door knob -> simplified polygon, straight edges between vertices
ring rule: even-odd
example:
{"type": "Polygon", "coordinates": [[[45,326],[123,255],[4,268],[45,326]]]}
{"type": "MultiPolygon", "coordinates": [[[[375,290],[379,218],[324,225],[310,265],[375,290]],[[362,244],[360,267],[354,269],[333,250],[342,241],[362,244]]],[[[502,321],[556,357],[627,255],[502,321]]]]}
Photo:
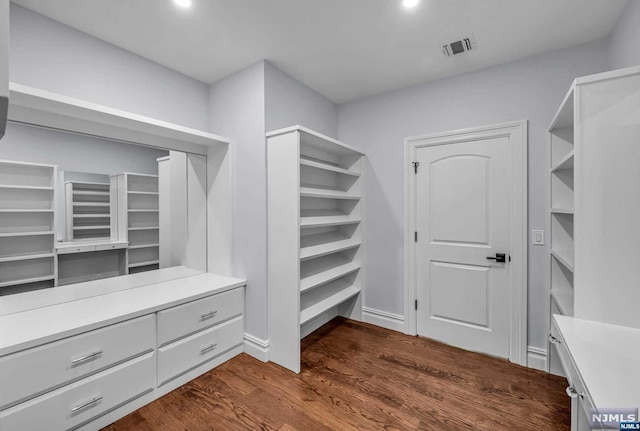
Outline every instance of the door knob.
{"type": "Polygon", "coordinates": [[[494,260],[499,263],[503,263],[506,262],[506,254],[504,253],[496,253],[495,257],[488,257],[485,259],[490,260],[494,260]]]}

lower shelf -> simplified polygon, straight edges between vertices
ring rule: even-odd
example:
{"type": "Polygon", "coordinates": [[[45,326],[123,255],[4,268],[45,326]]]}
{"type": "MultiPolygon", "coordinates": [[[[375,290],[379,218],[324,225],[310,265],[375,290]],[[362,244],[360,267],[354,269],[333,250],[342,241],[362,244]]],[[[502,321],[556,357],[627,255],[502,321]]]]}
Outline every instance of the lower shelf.
{"type": "Polygon", "coordinates": [[[562,314],[572,317],[574,314],[574,296],[572,291],[557,289],[551,289],[551,295],[562,314]]]}
{"type": "Polygon", "coordinates": [[[154,261],[150,261],[135,263],[131,263],[127,266],[130,268],[135,268],[147,266],[155,265],[159,264],[159,260],[152,260],[154,261]]]}
{"type": "Polygon", "coordinates": [[[300,314],[300,324],[302,325],[321,315],[325,312],[339,305],[360,293],[361,289],[354,285],[352,285],[302,310],[300,314]]]}
{"type": "Polygon", "coordinates": [[[19,285],[34,283],[43,281],[54,280],[55,277],[52,275],[47,275],[45,276],[36,277],[25,279],[13,280],[0,283],[0,287],[14,286],[19,285]]]}

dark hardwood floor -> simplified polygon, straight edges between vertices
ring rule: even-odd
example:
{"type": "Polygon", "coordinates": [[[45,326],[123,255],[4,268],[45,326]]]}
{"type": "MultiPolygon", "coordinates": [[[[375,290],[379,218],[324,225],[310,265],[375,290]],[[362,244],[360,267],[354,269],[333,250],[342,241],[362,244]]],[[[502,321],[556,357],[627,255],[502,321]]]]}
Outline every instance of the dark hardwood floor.
{"type": "Polygon", "coordinates": [[[468,352],[426,339],[408,336],[366,324],[340,319],[336,319],[302,341],[302,373],[296,375],[272,363],[265,364],[243,354],[107,427],[108,431],[183,430],[278,430],[283,431],[340,430],[526,430],[549,431],[570,429],[570,402],[564,391],[567,383],[564,379],[512,364],[507,361],[468,352]]]}

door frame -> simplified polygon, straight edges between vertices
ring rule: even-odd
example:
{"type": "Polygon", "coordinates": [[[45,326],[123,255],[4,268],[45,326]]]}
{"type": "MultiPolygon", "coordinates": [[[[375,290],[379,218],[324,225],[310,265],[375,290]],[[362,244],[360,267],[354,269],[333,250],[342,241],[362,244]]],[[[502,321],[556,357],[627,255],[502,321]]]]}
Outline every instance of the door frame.
{"type": "Polygon", "coordinates": [[[527,366],[527,307],[528,271],[528,120],[510,122],[405,138],[405,244],[404,248],[405,268],[404,286],[405,300],[405,334],[417,335],[417,311],[414,306],[417,297],[416,250],[414,235],[416,228],[416,178],[412,163],[417,148],[457,143],[481,139],[487,139],[507,136],[514,145],[509,165],[513,180],[510,190],[511,199],[510,206],[510,218],[511,222],[510,239],[511,264],[510,265],[510,290],[513,294],[510,299],[510,312],[509,361],[527,366]]]}

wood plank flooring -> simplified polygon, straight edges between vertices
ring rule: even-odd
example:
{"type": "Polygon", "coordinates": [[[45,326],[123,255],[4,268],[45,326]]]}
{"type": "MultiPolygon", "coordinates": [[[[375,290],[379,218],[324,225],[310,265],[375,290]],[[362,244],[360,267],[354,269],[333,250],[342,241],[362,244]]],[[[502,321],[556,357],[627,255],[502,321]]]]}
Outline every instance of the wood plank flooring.
{"type": "Polygon", "coordinates": [[[107,431],[124,431],[277,430],[281,431],[350,430],[491,430],[569,431],[570,427],[570,402],[565,393],[566,380],[501,360],[447,346],[431,340],[408,336],[371,325],[337,318],[302,341],[302,373],[296,375],[272,363],[265,364],[243,354],[107,427],[107,431]]]}

